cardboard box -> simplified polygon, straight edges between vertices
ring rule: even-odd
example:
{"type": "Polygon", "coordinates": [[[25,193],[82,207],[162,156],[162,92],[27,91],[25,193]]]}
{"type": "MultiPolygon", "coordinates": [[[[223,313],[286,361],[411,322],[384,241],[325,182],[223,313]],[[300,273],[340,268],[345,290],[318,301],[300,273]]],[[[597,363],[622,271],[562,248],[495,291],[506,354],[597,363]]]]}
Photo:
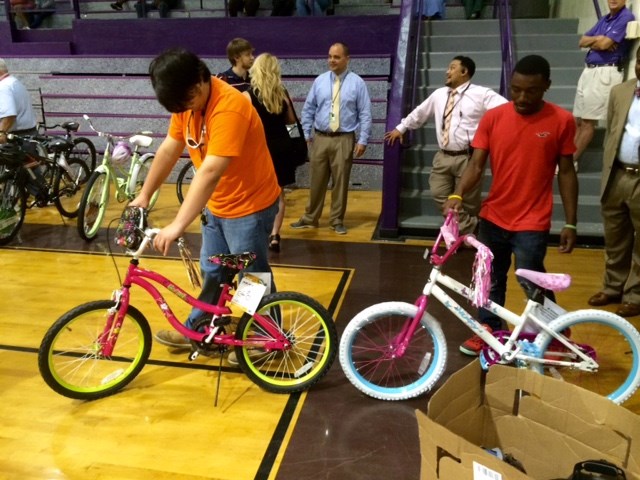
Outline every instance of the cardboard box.
{"type": "Polygon", "coordinates": [[[555,379],[524,369],[498,365],[494,366],[485,374],[476,360],[451,376],[430,400],[427,414],[417,411],[422,456],[421,475],[422,480],[547,480],[570,477],[575,464],[581,461],[603,459],[614,463],[624,469],[628,479],[640,480],[640,417],[601,396],[555,379]],[[518,460],[526,470],[525,474],[487,452],[482,447],[491,448],[498,447],[518,460]]]}

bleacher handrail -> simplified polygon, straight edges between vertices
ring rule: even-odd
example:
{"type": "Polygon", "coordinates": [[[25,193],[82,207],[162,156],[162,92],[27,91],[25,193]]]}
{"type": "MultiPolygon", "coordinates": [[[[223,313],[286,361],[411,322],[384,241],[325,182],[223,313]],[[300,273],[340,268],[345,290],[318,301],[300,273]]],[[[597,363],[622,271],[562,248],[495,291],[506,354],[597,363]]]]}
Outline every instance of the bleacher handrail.
{"type": "MultiPolygon", "coordinates": [[[[417,66],[421,29],[421,21],[422,0],[410,0],[402,2],[399,18],[400,25],[398,42],[391,75],[391,85],[387,107],[386,131],[391,131],[400,122],[407,104],[407,86],[412,87],[410,101],[415,101],[415,93],[417,89],[417,66]]],[[[384,142],[383,149],[382,207],[380,218],[379,229],[380,236],[397,237],[398,223],[398,216],[401,182],[401,162],[402,152],[401,147],[397,141],[392,147],[384,142]]]]}
{"type": "Polygon", "coordinates": [[[515,56],[513,46],[513,38],[511,25],[510,0],[496,0],[494,6],[493,17],[498,18],[499,22],[500,38],[502,62],[501,74],[500,93],[504,98],[509,98],[510,82],[515,60],[515,56]]]}

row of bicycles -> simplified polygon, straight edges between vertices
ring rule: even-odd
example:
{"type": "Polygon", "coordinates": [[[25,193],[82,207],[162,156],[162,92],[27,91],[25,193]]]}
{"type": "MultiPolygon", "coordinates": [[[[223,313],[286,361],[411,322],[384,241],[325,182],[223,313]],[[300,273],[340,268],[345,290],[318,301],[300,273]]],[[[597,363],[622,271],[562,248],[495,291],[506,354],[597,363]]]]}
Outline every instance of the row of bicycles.
{"type": "MultiPolygon", "coordinates": [[[[37,135],[31,136],[8,135],[8,142],[0,146],[0,245],[7,245],[17,236],[23,223],[28,209],[55,205],[61,216],[70,219],[77,219],[77,229],[81,238],[89,242],[96,237],[104,220],[111,196],[111,185],[115,190],[115,199],[120,203],[132,200],[136,196],[145,180],[154,157],[153,153],[141,153],[153,143],[150,131],[123,136],[97,130],[89,117],[85,114],[84,119],[97,136],[106,140],[101,163],[97,164],[96,148],[90,139],[74,135],[79,129],[79,122],[67,122],[49,126],[41,124],[37,135]],[[46,133],[57,128],[63,129],[65,133],[60,135],[51,135],[46,133]]],[[[157,200],[157,193],[150,203],[151,209],[157,200]]]]}
{"type": "MultiPolygon", "coordinates": [[[[132,288],[152,295],[169,325],[192,343],[188,358],[191,362],[201,355],[222,357],[227,350],[234,350],[240,367],[250,380],[269,392],[290,393],[308,389],[326,374],[337,356],[346,378],[363,393],[379,400],[398,401],[416,397],[431,391],[447,370],[448,343],[441,323],[458,320],[487,343],[479,358],[484,370],[498,363],[535,371],[587,389],[620,404],[628,400],[640,386],[640,333],[625,319],[607,311],[590,309],[566,312],[542,293],[567,289],[572,281],[569,275],[517,269],[516,275],[536,286],[537,292],[529,298],[522,313],[513,312],[489,300],[492,252],[472,235],[458,235],[456,218],[450,213],[434,245],[425,251],[433,268],[414,304],[400,301],[378,303],[364,309],[348,322],[339,341],[332,314],[314,299],[299,292],[279,292],[265,295],[258,279],[242,273],[257,258],[253,252],[214,255],[208,260],[221,266],[222,276],[218,298],[212,303],[201,302],[161,273],[142,267],[144,254],[159,230],[148,225],[146,210],[127,206],[116,231],[116,243],[125,247],[131,258],[126,274],[110,299],[97,300],[74,307],[53,323],[43,338],[39,351],[39,370],[46,383],[56,392],[73,399],[92,400],[114,394],[134,380],[148,361],[152,345],[151,327],[145,315],[131,304],[132,288]],[[476,249],[470,287],[443,272],[443,268],[463,244],[476,249]],[[459,302],[460,297],[476,307],[487,308],[505,320],[512,329],[491,333],[459,302]],[[206,313],[188,329],[172,311],[162,293],[171,291],[178,299],[206,313]],[[448,317],[435,318],[428,307],[434,298],[452,314],[448,317]],[[242,317],[235,317],[231,306],[240,307],[242,317]]],[[[177,243],[188,271],[193,271],[189,254],[183,254],[184,244],[177,243]]]]}
{"type": "MultiPolygon", "coordinates": [[[[214,304],[203,304],[161,274],[142,269],[139,261],[158,230],[146,226],[147,212],[126,210],[121,222],[128,230],[124,244],[133,258],[124,281],[114,298],[78,306],[56,321],[46,335],[40,349],[39,367],[45,381],[57,392],[76,399],[96,399],[116,392],[134,379],[148,359],[152,341],[148,320],[129,303],[129,289],[136,284],[155,298],[162,298],[154,283],[171,291],[184,301],[208,313],[191,331],[169,312],[164,313],[172,327],[189,339],[193,347],[189,360],[234,348],[242,370],[256,383],[269,391],[287,393],[307,389],[325,375],[337,355],[347,380],[366,395],[383,400],[403,400],[429,392],[447,369],[447,344],[441,324],[426,308],[433,297],[487,344],[479,359],[486,369],[497,362],[535,370],[587,388],[620,403],[630,399],[640,384],[640,334],[628,321],[609,312],[589,309],[567,313],[544,297],[541,292],[569,288],[569,276],[517,270],[516,274],[538,286],[540,295],[530,300],[520,315],[487,300],[492,253],[471,235],[458,235],[455,215],[449,214],[433,247],[425,251],[433,267],[415,303],[387,302],[368,307],[349,321],[338,344],[336,328],[329,312],[310,297],[297,292],[282,292],[258,298],[237,325],[231,321],[230,305],[248,294],[241,288],[248,276],[234,280],[256,257],[251,253],[211,257],[211,261],[224,265],[225,279],[220,297],[214,304]],[[472,287],[466,286],[442,272],[442,268],[463,244],[477,250],[472,287]],[[510,330],[490,333],[444,290],[451,291],[478,307],[488,308],[512,326],[510,330]],[[68,328],[73,324],[89,328],[68,328]]],[[[27,208],[54,205],[63,217],[77,218],[78,234],[87,241],[96,237],[104,220],[113,184],[116,200],[123,203],[133,199],[141,188],[155,155],[141,152],[153,144],[149,131],[123,137],[97,130],[87,115],[84,119],[106,146],[98,166],[93,142],[75,135],[80,125],[73,121],[43,129],[61,127],[64,135],[9,136],[9,142],[0,146],[0,246],[11,241],[19,232],[27,208]]],[[[196,170],[187,162],[179,172],[176,193],[181,202],[196,170]]],[[[149,206],[151,210],[157,199],[157,192],[149,206]]],[[[254,285],[248,285],[247,292],[255,291],[254,285]]]]}

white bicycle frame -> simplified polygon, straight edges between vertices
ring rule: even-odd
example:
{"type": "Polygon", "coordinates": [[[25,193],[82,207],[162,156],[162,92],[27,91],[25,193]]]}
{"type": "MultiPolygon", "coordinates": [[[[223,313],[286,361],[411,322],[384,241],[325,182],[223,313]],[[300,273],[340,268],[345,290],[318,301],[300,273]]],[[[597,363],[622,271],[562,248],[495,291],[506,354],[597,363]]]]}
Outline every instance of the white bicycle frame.
{"type": "MultiPolygon", "coordinates": [[[[427,299],[433,296],[496,352],[503,363],[509,363],[515,360],[552,366],[570,367],[592,372],[597,371],[598,363],[592,358],[584,353],[574,344],[558,333],[549,328],[546,321],[536,316],[535,311],[540,304],[533,300],[529,299],[522,314],[518,315],[490,300],[483,307],[515,327],[504,344],[483,327],[481,323],[472,316],[444,290],[439,286],[442,285],[468,299],[473,298],[471,289],[449,276],[441,272],[439,266],[434,265],[430,273],[429,278],[423,289],[421,299],[425,299],[425,308],[427,299]],[[579,358],[580,362],[539,358],[522,351],[518,336],[527,322],[533,322],[539,330],[544,331],[579,358]]],[[[419,311],[419,318],[423,315],[419,311]]]]}

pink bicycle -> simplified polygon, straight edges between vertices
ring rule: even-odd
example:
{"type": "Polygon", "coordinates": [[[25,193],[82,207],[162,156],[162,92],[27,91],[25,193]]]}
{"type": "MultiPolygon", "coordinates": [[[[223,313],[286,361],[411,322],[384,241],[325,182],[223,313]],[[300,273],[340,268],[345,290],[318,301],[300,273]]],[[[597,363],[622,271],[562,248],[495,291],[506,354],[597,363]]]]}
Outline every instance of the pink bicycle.
{"type": "Polygon", "coordinates": [[[485,369],[496,363],[511,364],[560,378],[606,396],[616,403],[622,403],[634,393],[640,384],[640,334],[628,321],[610,312],[591,309],[566,312],[542,295],[542,290],[560,291],[570,287],[570,275],[537,272],[519,269],[515,273],[538,286],[541,290],[528,301],[522,314],[518,315],[488,299],[489,278],[492,255],[488,248],[470,235],[458,236],[456,218],[450,212],[431,251],[426,250],[433,267],[421,294],[414,304],[402,302],[386,302],[368,307],[350,321],[341,338],[339,356],[343,371],[352,384],[367,395],[384,400],[400,400],[415,397],[430,390],[440,378],[445,370],[447,359],[447,344],[441,325],[427,310],[431,296],[436,298],[467,327],[482,338],[486,344],[480,359],[485,369]],[[477,249],[472,289],[442,272],[442,268],[463,243],[477,249]],[[489,333],[471,314],[451,297],[442,286],[467,299],[475,306],[488,309],[513,326],[513,330],[489,333]],[[443,241],[447,247],[443,255],[437,253],[443,241]]]}
{"type": "MultiPolygon", "coordinates": [[[[328,371],[336,355],[337,335],[333,320],[325,308],[312,298],[297,292],[279,292],[262,296],[264,289],[259,280],[247,273],[237,285],[233,279],[256,259],[255,253],[214,255],[210,260],[222,266],[223,278],[218,300],[214,305],[202,302],[159,273],[140,267],[141,258],[158,230],[145,227],[146,212],[136,208],[125,210],[129,224],[137,225],[119,238],[132,257],[122,284],[114,293],[111,300],[94,301],[79,306],[66,313],[51,326],[43,338],[38,355],[39,370],[46,383],[59,394],[76,399],[91,400],[107,396],[120,390],[135,378],[148,360],[152,345],[151,329],[145,316],[130,303],[132,286],[138,286],[151,295],[171,326],[190,340],[193,347],[188,359],[194,360],[201,354],[221,354],[229,348],[235,348],[239,366],[253,382],[270,392],[289,393],[304,390],[318,382],[328,371]],[[189,329],[178,320],[157,287],[163,287],[188,304],[207,313],[189,329]],[[232,320],[231,303],[245,311],[236,326],[232,320]]],[[[189,254],[184,252],[188,267],[193,268],[189,254]]]]}

